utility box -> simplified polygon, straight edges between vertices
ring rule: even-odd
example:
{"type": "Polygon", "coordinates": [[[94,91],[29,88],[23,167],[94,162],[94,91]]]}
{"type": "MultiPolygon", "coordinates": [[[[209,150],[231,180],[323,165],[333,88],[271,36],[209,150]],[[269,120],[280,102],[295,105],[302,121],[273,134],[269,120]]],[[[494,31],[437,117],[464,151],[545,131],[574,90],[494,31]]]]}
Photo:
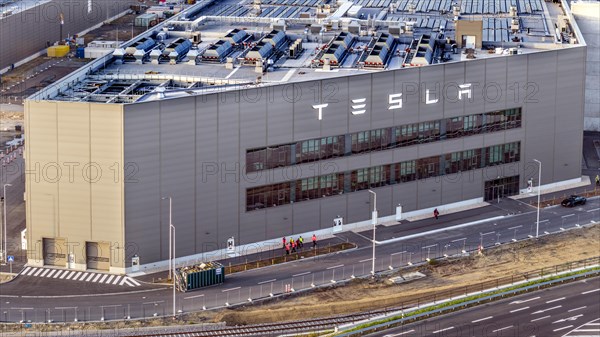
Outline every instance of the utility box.
{"type": "Polygon", "coordinates": [[[224,266],[217,262],[209,262],[193,266],[180,268],[176,269],[175,276],[177,289],[182,292],[185,292],[205,287],[224,283],[225,277],[224,266]]]}
{"type": "Polygon", "coordinates": [[[70,49],[71,48],[67,45],[59,45],[55,46],[52,46],[47,49],[47,53],[48,57],[64,57],[69,53],[70,49]]]}
{"type": "Polygon", "coordinates": [[[135,26],[142,27],[151,27],[157,24],[158,22],[158,15],[154,13],[147,13],[139,16],[135,18],[135,26]]]}

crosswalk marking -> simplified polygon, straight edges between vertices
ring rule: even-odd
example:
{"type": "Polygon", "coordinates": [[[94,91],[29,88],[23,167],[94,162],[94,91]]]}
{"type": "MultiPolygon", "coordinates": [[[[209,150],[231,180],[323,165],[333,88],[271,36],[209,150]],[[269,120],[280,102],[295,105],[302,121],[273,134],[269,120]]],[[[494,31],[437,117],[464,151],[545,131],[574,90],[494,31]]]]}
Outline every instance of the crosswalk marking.
{"type": "Polygon", "coordinates": [[[20,275],[25,276],[41,277],[65,280],[90,282],[95,283],[100,283],[108,285],[128,286],[133,287],[141,286],[141,284],[134,279],[123,275],[113,275],[96,272],[92,272],[72,270],[67,270],[50,268],[34,267],[27,266],[23,269],[20,275]]]}

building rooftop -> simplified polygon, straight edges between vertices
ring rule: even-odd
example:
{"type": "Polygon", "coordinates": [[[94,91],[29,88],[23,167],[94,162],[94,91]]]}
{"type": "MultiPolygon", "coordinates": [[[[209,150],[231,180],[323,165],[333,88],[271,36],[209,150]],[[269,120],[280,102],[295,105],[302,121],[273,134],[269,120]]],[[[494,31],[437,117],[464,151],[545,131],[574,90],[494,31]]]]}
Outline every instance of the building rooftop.
{"type": "Polygon", "coordinates": [[[87,102],[130,103],[202,94],[215,91],[356,74],[497,57],[574,47],[584,43],[566,4],[539,0],[355,0],[351,2],[333,2],[326,0],[229,0],[222,1],[206,0],[193,5],[135,38],[124,43],[112,53],[93,62],[29,99],[41,99],[87,102]],[[456,36],[475,35],[460,41],[456,36]]]}

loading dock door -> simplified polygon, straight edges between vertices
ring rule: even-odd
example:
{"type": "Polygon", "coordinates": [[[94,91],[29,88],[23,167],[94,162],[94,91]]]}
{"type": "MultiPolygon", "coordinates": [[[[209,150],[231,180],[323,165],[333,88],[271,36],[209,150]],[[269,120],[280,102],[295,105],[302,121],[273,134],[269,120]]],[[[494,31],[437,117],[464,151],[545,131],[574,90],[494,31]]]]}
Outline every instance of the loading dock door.
{"type": "Polygon", "coordinates": [[[110,248],[108,243],[98,242],[86,242],[86,253],[87,269],[92,269],[99,270],[108,271],[110,267],[110,248]]]}
{"type": "Polygon", "coordinates": [[[43,238],[43,249],[44,265],[64,267],[66,266],[66,260],[67,256],[66,252],[65,239],[53,238],[43,238]]]}

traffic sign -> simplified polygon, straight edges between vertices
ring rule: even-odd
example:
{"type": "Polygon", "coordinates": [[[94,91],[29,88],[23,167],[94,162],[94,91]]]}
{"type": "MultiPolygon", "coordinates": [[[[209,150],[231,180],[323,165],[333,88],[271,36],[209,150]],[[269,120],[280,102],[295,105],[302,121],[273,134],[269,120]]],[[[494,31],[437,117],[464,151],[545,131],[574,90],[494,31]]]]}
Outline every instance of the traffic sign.
{"type": "Polygon", "coordinates": [[[15,258],[14,260],[14,256],[8,255],[7,258],[7,262],[11,263],[14,262],[15,258]]]}

